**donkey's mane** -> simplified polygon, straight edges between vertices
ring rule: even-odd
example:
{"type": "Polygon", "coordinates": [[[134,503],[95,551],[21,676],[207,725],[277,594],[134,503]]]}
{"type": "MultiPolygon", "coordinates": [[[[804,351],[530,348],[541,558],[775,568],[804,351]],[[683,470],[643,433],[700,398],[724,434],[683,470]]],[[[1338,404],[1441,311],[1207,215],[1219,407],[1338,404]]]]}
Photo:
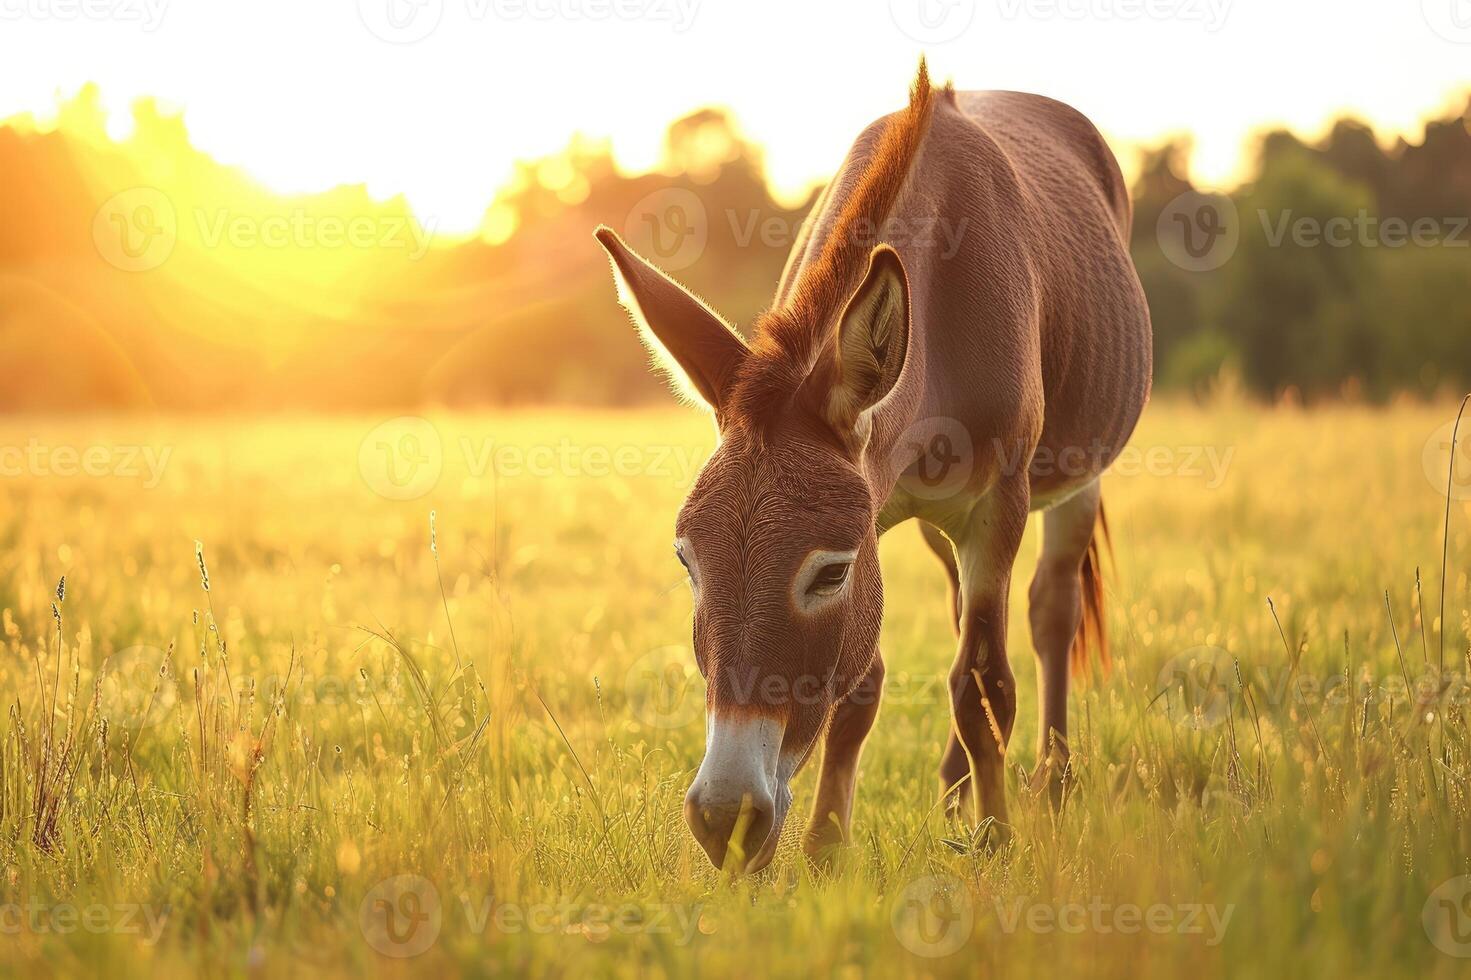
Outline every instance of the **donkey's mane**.
{"type": "MultiPolygon", "coordinates": [[[[769,417],[786,406],[814,366],[853,290],[867,267],[871,249],[881,242],[884,226],[900,196],[929,126],[937,92],[931,84],[925,62],[922,57],[906,109],[890,115],[849,195],[833,221],[819,254],[800,274],[788,298],[756,319],[751,346],[753,356],[743,365],[734,393],[739,414],[749,418],[769,417]]],[[[946,100],[954,101],[954,89],[949,83],[937,93],[946,100]]]]}

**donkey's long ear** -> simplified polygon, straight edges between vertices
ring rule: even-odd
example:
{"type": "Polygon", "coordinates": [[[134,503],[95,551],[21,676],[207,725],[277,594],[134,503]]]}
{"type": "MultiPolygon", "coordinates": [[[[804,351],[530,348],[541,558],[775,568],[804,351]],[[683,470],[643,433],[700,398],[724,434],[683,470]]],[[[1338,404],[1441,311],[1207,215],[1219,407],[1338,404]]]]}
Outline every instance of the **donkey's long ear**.
{"type": "Polygon", "coordinates": [[[723,319],[682,286],[626,246],[615,232],[603,225],[596,232],[596,237],[610,255],[621,304],[628,310],[650,352],[678,390],[692,401],[701,400],[718,413],[737,368],[750,352],[742,339],[723,319]]]}
{"type": "Polygon", "coordinates": [[[910,328],[910,306],[907,279],[898,253],[889,245],[879,245],[872,251],[866,275],[848,303],[840,319],[832,355],[834,362],[825,373],[828,384],[824,399],[824,417],[842,434],[854,433],[865,437],[865,414],[887,396],[898,380],[907,356],[910,328]]]}

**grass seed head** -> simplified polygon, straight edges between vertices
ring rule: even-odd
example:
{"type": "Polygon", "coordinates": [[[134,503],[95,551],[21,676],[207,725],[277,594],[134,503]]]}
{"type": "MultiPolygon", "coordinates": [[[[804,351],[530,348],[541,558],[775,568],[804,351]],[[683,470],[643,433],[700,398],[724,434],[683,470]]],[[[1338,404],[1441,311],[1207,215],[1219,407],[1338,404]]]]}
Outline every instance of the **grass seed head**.
{"type": "Polygon", "coordinates": [[[196,540],[195,544],[197,561],[201,576],[201,583],[204,592],[209,593],[210,589],[209,576],[203,552],[203,546],[201,541],[196,540]]]}

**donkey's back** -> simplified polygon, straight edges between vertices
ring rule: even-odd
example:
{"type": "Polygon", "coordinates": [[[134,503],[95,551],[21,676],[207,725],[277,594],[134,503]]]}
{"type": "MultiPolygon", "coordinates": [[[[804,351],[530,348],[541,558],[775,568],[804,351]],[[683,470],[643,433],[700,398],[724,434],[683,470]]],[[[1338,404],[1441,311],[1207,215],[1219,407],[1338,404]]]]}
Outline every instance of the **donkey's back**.
{"type": "MultiPolygon", "coordinates": [[[[1010,242],[1015,257],[1009,262],[988,254],[985,268],[1005,270],[1030,286],[1023,290],[1006,281],[996,288],[1014,303],[1018,298],[1035,303],[1035,315],[1021,317],[1036,334],[1035,362],[1016,366],[1038,372],[1042,388],[1044,425],[1036,446],[1041,458],[1051,461],[1066,453],[1082,454],[1086,462],[1070,467],[1038,466],[1033,476],[1033,506],[1043,505],[1098,474],[1123,448],[1148,397],[1152,367],[1152,337],[1147,303],[1129,252],[1133,215],[1127,187],[1114,155],[1092,122],[1065,103],[1033,94],[1001,91],[956,93],[952,110],[938,106],[932,133],[939,167],[955,165],[939,147],[947,139],[966,149],[980,167],[1005,173],[979,181],[1015,182],[1017,197],[997,203],[951,185],[961,209],[975,209],[980,226],[1010,242]],[[999,204],[989,215],[978,213],[983,206],[999,204]]],[[[971,326],[992,337],[1012,325],[977,308],[971,326]]],[[[980,303],[995,302],[989,287],[982,283],[980,303]]],[[[964,327],[940,321],[939,330],[964,327]]]]}
{"type": "MultiPolygon", "coordinates": [[[[904,183],[873,233],[894,243],[908,272],[914,328],[912,362],[893,399],[893,412],[880,410],[876,426],[896,434],[919,418],[958,418],[971,432],[977,455],[976,480],[990,482],[1021,453],[1051,460],[1066,454],[1075,461],[1063,473],[1042,465],[1033,476],[1033,506],[1044,506],[1095,478],[1123,447],[1148,396],[1152,366],[1148,307],[1128,250],[1133,213],[1123,176],[1107,143],[1087,118],[1062,102],[1024,92],[936,90],[931,116],[904,183]]],[[[778,303],[820,264],[834,236],[844,235],[842,218],[888,151],[884,139],[915,113],[912,108],[878,120],[861,134],[815,208],[787,266],[778,294],[778,303]]]]}

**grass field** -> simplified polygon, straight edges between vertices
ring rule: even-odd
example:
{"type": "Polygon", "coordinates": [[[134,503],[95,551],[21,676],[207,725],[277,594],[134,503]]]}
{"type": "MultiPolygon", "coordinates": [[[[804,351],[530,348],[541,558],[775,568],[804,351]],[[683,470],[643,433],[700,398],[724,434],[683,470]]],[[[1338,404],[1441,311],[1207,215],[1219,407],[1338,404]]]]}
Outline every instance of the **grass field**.
{"type": "MultiPolygon", "coordinates": [[[[885,539],[887,699],[863,760],[853,845],[830,872],[811,869],[794,846],[813,778],[801,775],[787,841],[770,870],[752,879],[722,880],[684,830],[679,803],[703,749],[702,687],[689,652],[690,597],[669,547],[674,512],[713,433],[694,412],[432,416],[426,422],[340,419],[0,420],[0,597],[5,641],[0,664],[0,972],[22,975],[100,968],[120,975],[164,972],[707,975],[1255,976],[1292,975],[1464,976],[1470,951],[1471,730],[1466,697],[1471,510],[1465,453],[1451,511],[1444,638],[1438,614],[1445,494],[1433,476],[1454,406],[1270,411],[1224,400],[1208,408],[1160,402],[1144,418],[1130,459],[1104,482],[1117,556],[1108,588],[1114,669],[1074,688],[1074,790],[1057,820],[1012,777],[1014,835],[996,851],[935,809],[952,643],[940,568],[908,526],[885,539]]],[[[1036,710],[1024,602],[1034,544],[1026,543],[1014,586],[1011,655],[1021,690],[1011,769],[1031,768],[1036,710]]]]}

